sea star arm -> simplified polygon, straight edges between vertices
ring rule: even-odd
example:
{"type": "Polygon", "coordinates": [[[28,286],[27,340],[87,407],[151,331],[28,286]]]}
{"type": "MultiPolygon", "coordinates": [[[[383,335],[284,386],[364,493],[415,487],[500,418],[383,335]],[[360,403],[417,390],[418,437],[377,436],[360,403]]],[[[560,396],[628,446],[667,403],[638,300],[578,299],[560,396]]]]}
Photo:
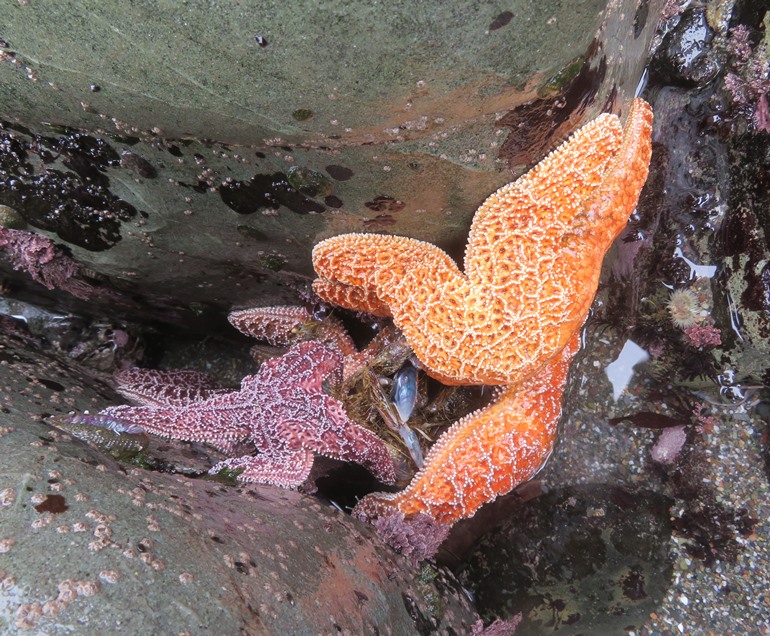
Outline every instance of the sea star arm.
{"type": "Polygon", "coordinates": [[[532,254],[533,250],[554,249],[553,243],[572,223],[574,218],[582,211],[585,200],[600,186],[607,166],[620,147],[622,128],[616,115],[604,114],[585,125],[522,177],[502,187],[487,198],[475,214],[469,235],[465,261],[465,274],[475,283],[503,293],[517,293],[517,275],[527,275],[539,281],[543,275],[548,275],[547,264],[532,254]],[[507,263],[509,268],[498,266],[507,263]]]}
{"type": "Polygon", "coordinates": [[[591,234],[604,234],[603,239],[596,239],[597,242],[612,241],[617,237],[626,225],[630,214],[636,206],[639,194],[647,178],[651,156],[651,134],[653,119],[652,110],[648,103],[640,99],[632,100],[620,147],[613,157],[604,175],[600,186],[586,202],[575,220],[573,230],[580,238],[586,238],[591,234]]]}
{"type": "Polygon", "coordinates": [[[244,309],[231,312],[228,316],[230,323],[243,333],[258,339],[266,341],[275,346],[286,346],[300,339],[310,339],[321,340],[333,345],[345,357],[356,354],[357,350],[354,343],[341,322],[331,315],[321,319],[315,319],[304,307],[292,306],[270,306],[244,309]]]}
{"type": "Polygon", "coordinates": [[[135,367],[117,372],[114,377],[117,384],[117,391],[126,398],[141,405],[158,407],[173,406],[183,406],[194,402],[201,401],[218,394],[230,392],[213,381],[204,373],[188,369],[172,370],[168,371],[135,367]]]}
{"type": "Polygon", "coordinates": [[[279,453],[252,455],[231,458],[218,463],[210,469],[209,474],[216,474],[225,469],[232,471],[243,470],[238,476],[238,481],[277,485],[286,488],[293,488],[302,484],[307,478],[311,471],[314,458],[312,453],[302,449],[293,450],[288,448],[279,453]]]}
{"type": "Polygon", "coordinates": [[[293,306],[271,306],[242,309],[229,312],[228,321],[242,333],[260,340],[264,340],[275,346],[286,346],[292,343],[292,333],[305,322],[312,319],[305,307],[293,306]]]}
{"type": "Polygon", "coordinates": [[[451,258],[436,246],[405,237],[359,234],[347,234],[325,240],[313,249],[313,264],[320,278],[313,283],[315,291],[325,299],[347,307],[385,315],[379,304],[386,306],[418,356],[425,364],[427,372],[437,379],[454,384],[470,381],[461,374],[444,372],[439,361],[430,358],[442,357],[450,367],[455,356],[453,341],[456,334],[472,316],[467,315],[468,282],[451,258]],[[430,333],[426,335],[424,327],[430,321],[430,333]],[[445,341],[443,346],[435,341],[445,341]]]}
{"type": "MultiPolygon", "coordinates": [[[[465,270],[474,291],[471,299],[480,314],[484,308],[498,308],[490,313],[505,316],[508,324],[516,326],[504,346],[510,353],[508,365],[498,367],[516,377],[522,377],[560,350],[584,320],[597,289],[602,259],[614,240],[626,225],[646,180],[651,153],[652,110],[644,100],[634,100],[623,129],[617,116],[605,114],[588,123],[526,175],[492,194],[475,215],[466,252],[465,270]],[[525,342],[515,332],[530,334],[525,342]]],[[[480,329],[476,341],[477,367],[493,369],[494,364],[493,338],[486,337],[480,329]]]]}
{"type": "Polygon", "coordinates": [[[302,409],[304,414],[311,414],[316,412],[325,414],[323,418],[312,418],[312,422],[302,422],[291,428],[295,431],[293,442],[304,448],[331,458],[360,464],[369,470],[383,483],[392,484],[396,481],[393,461],[383,441],[377,435],[354,422],[350,419],[339,401],[327,395],[316,395],[308,407],[302,409]]]}
{"type": "Polygon", "coordinates": [[[322,241],[313,249],[313,265],[320,278],[314,285],[314,290],[325,299],[336,304],[348,302],[357,306],[343,305],[349,308],[361,310],[378,315],[391,315],[399,295],[394,293],[396,288],[411,287],[414,292],[413,303],[418,306],[426,299],[432,283],[435,289],[463,285],[464,277],[452,259],[444,252],[432,244],[404,237],[368,234],[346,234],[322,241]]]}
{"type": "MultiPolygon", "coordinates": [[[[244,441],[248,438],[250,430],[246,424],[237,424],[232,421],[232,414],[222,410],[218,410],[210,406],[211,400],[182,407],[156,407],[144,406],[136,407],[126,406],[108,407],[100,412],[103,416],[112,417],[137,425],[147,432],[171,439],[207,443],[228,453],[240,442],[244,441]]],[[[226,394],[211,399],[225,398],[233,394],[226,394]]]]}
{"type": "Polygon", "coordinates": [[[317,393],[321,393],[324,380],[329,380],[333,386],[341,383],[343,362],[339,352],[319,341],[306,341],[295,345],[284,355],[267,361],[261,365],[258,374],[244,378],[241,384],[242,393],[253,394],[258,401],[263,401],[265,395],[271,395],[270,406],[280,411],[282,404],[294,395],[298,397],[312,396],[317,393]]]}
{"type": "Polygon", "coordinates": [[[479,507],[510,491],[520,483],[529,479],[542,467],[553,449],[569,364],[578,347],[579,340],[576,334],[566,348],[531,379],[504,389],[495,403],[458,421],[436,442],[427,455],[425,464],[405,490],[395,494],[375,493],[362,499],[354,510],[354,514],[369,520],[399,512],[408,517],[421,513],[427,514],[438,522],[451,524],[460,519],[472,516],[479,507]]]}
{"type": "Polygon", "coordinates": [[[313,290],[320,297],[328,302],[341,307],[355,311],[359,311],[382,317],[391,317],[390,308],[378,298],[375,291],[354,285],[347,285],[331,279],[318,278],[313,283],[313,290]]]}
{"type": "Polygon", "coordinates": [[[652,148],[651,141],[653,114],[649,104],[639,98],[632,102],[619,149],[615,152],[604,173],[600,184],[584,202],[582,207],[560,239],[563,253],[565,257],[556,262],[554,269],[556,279],[562,281],[562,320],[558,324],[559,342],[566,341],[574,331],[581,326],[594,298],[600,277],[602,260],[612,243],[627,225],[629,217],[636,207],[640,193],[647,179],[652,148]]]}

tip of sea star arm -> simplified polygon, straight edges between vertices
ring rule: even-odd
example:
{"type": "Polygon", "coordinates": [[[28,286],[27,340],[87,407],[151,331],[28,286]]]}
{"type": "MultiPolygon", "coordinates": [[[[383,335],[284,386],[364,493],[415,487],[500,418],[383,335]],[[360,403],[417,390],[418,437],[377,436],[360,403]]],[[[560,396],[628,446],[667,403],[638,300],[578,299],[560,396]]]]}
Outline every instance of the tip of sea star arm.
{"type": "Polygon", "coordinates": [[[444,252],[434,245],[407,237],[371,234],[349,234],[328,239],[318,244],[313,250],[313,264],[320,280],[313,286],[317,294],[334,303],[380,315],[390,315],[395,308],[394,304],[401,304],[414,290],[408,281],[414,279],[427,288],[463,277],[453,260],[444,252]]]}
{"type": "Polygon", "coordinates": [[[601,242],[606,250],[610,243],[625,227],[628,219],[636,206],[642,189],[647,179],[652,149],[651,144],[653,115],[650,105],[642,99],[634,99],[623,132],[623,136],[620,148],[613,158],[603,176],[601,185],[592,199],[586,201],[583,211],[576,220],[575,230],[578,235],[592,236],[594,241],[601,242]]]}
{"type": "Polygon", "coordinates": [[[295,451],[286,451],[280,454],[272,455],[262,454],[254,456],[244,456],[228,459],[218,463],[209,470],[209,474],[215,475],[225,469],[232,472],[242,471],[237,477],[237,481],[274,485],[289,488],[294,488],[302,484],[311,472],[313,461],[313,454],[302,449],[295,451]]]}
{"type": "Polygon", "coordinates": [[[248,437],[249,429],[245,426],[229,422],[227,426],[218,426],[203,407],[198,408],[196,404],[185,407],[116,406],[103,409],[100,414],[129,422],[140,427],[146,432],[168,438],[186,441],[206,443],[224,450],[231,448],[248,437]]]}
{"type": "Polygon", "coordinates": [[[323,318],[315,318],[305,307],[293,306],[269,306],[242,309],[233,311],[228,315],[229,322],[244,334],[267,342],[274,346],[286,346],[296,342],[310,340],[321,340],[334,346],[345,356],[357,353],[356,346],[343,325],[338,319],[330,315],[323,318]]]}
{"type": "Polygon", "coordinates": [[[275,346],[284,346],[290,344],[292,332],[304,323],[313,319],[305,308],[297,306],[270,306],[268,307],[256,307],[232,311],[228,316],[229,322],[242,333],[260,340],[264,340],[275,346]]]}
{"type": "MultiPolygon", "coordinates": [[[[616,163],[629,162],[628,168],[634,173],[633,178],[638,184],[639,191],[647,180],[652,151],[652,130],[654,115],[651,107],[644,99],[634,99],[632,105],[624,131],[623,143],[616,163]]],[[[638,191],[635,198],[638,199],[638,191]]]]}

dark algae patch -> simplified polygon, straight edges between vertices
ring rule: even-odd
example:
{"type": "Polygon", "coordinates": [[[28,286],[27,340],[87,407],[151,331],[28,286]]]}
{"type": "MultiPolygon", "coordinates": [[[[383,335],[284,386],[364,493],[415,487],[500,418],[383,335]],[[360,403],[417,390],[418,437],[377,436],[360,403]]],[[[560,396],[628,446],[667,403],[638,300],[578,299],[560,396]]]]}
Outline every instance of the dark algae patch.
{"type": "Polygon", "coordinates": [[[283,171],[270,174],[257,174],[248,181],[232,180],[222,184],[219,188],[220,197],[226,205],[239,214],[251,214],[264,209],[276,209],[283,206],[298,214],[319,213],[324,212],[326,208],[321,204],[306,196],[292,186],[287,175],[283,171]]]}
{"type": "Polygon", "coordinates": [[[669,513],[673,500],[661,494],[646,490],[633,491],[611,485],[588,485],[562,488],[540,496],[521,505],[513,519],[480,542],[461,568],[460,577],[474,594],[480,614],[487,620],[498,614],[510,618],[521,612],[524,616],[516,635],[553,634],[601,634],[620,633],[631,626],[639,627],[662,601],[671,581],[673,569],[669,545],[672,529],[669,513]]]}
{"type": "Polygon", "coordinates": [[[55,514],[64,513],[68,508],[64,496],[55,494],[49,494],[41,503],[35,506],[35,510],[39,513],[49,512],[55,514]]]}
{"type": "Polygon", "coordinates": [[[9,124],[0,124],[0,177],[6,185],[0,192],[0,203],[14,208],[31,226],[55,233],[63,240],[92,251],[106,250],[121,240],[120,228],[122,223],[136,217],[137,209],[111,192],[107,169],[120,166],[120,155],[105,139],[67,130],[61,137],[43,137],[12,129],[9,124]]]}
{"type": "Polygon", "coordinates": [[[350,179],[354,176],[354,172],[350,169],[344,166],[332,164],[326,166],[326,170],[329,175],[334,179],[338,181],[346,181],[350,179]]]}

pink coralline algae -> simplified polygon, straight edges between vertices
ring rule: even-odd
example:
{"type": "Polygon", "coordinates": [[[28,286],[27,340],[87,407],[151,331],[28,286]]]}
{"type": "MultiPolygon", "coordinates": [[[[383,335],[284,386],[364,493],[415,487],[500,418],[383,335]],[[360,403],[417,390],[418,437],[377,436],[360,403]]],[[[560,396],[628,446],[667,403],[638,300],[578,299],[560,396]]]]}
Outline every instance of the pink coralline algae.
{"type": "Polygon", "coordinates": [[[767,94],[770,90],[770,65],[765,47],[761,45],[755,47],[751,42],[749,30],[742,24],[729,30],[728,49],[734,57],[733,70],[726,74],[724,84],[734,103],[749,116],[755,130],[760,131],[770,132],[770,118],[768,114],[767,94]]]}
{"type": "Polygon", "coordinates": [[[693,417],[698,424],[699,430],[710,430],[719,425],[719,418],[712,414],[711,414],[709,406],[703,403],[697,403],[693,406],[692,413],[693,417]]]}
{"type": "Polygon", "coordinates": [[[100,415],[140,426],[144,431],[169,438],[207,443],[231,456],[215,465],[210,472],[217,473],[223,469],[242,470],[237,480],[293,487],[300,485],[310,473],[315,453],[341,460],[362,464],[384,483],[395,482],[393,461],[383,441],[373,433],[353,422],[347,415],[341,402],[323,391],[322,383],[328,379],[332,385],[339,383],[342,375],[342,359],[338,352],[317,341],[308,341],[295,345],[286,354],[263,363],[257,374],[244,377],[239,391],[226,391],[207,382],[201,375],[191,371],[165,371],[135,369],[119,374],[120,392],[143,405],[110,407],[101,411],[100,415]]]}
{"type": "Polygon", "coordinates": [[[88,299],[93,295],[94,289],[91,285],[76,278],[81,269],[81,265],[62,251],[51,239],[36,233],[0,227],[0,246],[4,251],[7,259],[16,270],[25,272],[35,281],[50,289],[61,289],[81,299],[88,299]]]}
{"type": "Polygon", "coordinates": [[[734,56],[737,62],[744,63],[748,61],[752,55],[753,49],[750,39],[750,34],[748,28],[744,25],[738,25],[730,29],[727,44],[728,51],[734,56]]]}
{"type": "Polygon", "coordinates": [[[512,636],[517,630],[519,624],[523,617],[521,612],[511,618],[505,620],[498,618],[493,621],[490,625],[484,628],[482,619],[478,621],[472,627],[471,636],[512,636]]]}
{"type": "Polygon", "coordinates": [[[702,325],[694,324],[684,329],[684,333],[688,341],[695,347],[707,347],[716,346],[721,344],[721,330],[711,325],[702,325]]]}

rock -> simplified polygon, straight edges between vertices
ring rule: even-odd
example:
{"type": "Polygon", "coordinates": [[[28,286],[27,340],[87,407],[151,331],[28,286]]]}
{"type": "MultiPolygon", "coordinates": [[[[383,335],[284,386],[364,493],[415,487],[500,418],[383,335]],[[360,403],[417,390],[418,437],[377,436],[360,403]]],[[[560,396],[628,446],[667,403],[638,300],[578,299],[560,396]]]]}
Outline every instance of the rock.
{"type": "Polygon", "coordinates": [[[703,87],[716,77],[720,71],[724,62],[724,57],[719,50],[714,50],[711,45],[714,35],[707,20],[705,7],[697,7],[686,10],[679,22],[666,36],[656,56],[656,68],[669,83],[703,87]]]}
{"type": "Polygon", "coordinates": [[[448,629],[467,634],[477,617],[448,575],[430,568],[421,570],[378,543],[371,530],[332,506],[296,492],[270,487],[235,487],[209,480],[156,473],[120,464],[39,420],[48,414],[103,404],[106,388],[9,337],[0,361],[3,409],[0,434],[0,632],[64,634],[147,633],[180,634],[374,633],[425,634],[448,629]]]}
{"type": "Polygon", "coordinates": [[[647,491],[632,492],[618,486],[588,485],[562,488],[535,498],[523,504],[506,524],[488,534],[473,550],[460,569],[460,578],[474,593],[480,613],[487,618],[498,615],[511,617],[522,611],[523,618],[516,635],[551,633],[565,634],[619,633],[638,628],[662,600],[670,584],[672,571],[669,547],[671,528],[669,509],[673,501],[662,495],[647,491]]]}
{"type": "Polygon", "coordinates": [[[0,52],[1,177],[13,185],[0,191],[0,205],[12,206],[28,225],[67,246],[78,261],[160,308],[171,299],[186,307],[223,308],[258,298],[262,305],[296,302],[296,288],[306,286],[312,247],[319,239],[344,232],[386,230],[450,247],[463,245],[471,216],[482,199],[510,179],[532,153],[546,153],[572,127],[634,94],[661,0],[642,4],[596,0],[575,4],[549,0],[504,11],[474,2],[413,4],[401,1],[379,9],[363,2],[303,3],[300,8],[270,1],[251,8],[212,11],[209,3],[195,0],[165,13],[143,3],[130,5],[109,0],[93,11],[77,5],[44,7],[27,2],[6,13],[0,52]],[[524,102],[541,101],[538,86],[547,87],[548,107],[538,109],[538,119],[505,116],[524,102]],[[517,138],[514,154],[506,140],[529,128],[539,128],[536,147],[517,138]],[[401,205],[380,210],[381,201],[397,201],[401,205]]]}

